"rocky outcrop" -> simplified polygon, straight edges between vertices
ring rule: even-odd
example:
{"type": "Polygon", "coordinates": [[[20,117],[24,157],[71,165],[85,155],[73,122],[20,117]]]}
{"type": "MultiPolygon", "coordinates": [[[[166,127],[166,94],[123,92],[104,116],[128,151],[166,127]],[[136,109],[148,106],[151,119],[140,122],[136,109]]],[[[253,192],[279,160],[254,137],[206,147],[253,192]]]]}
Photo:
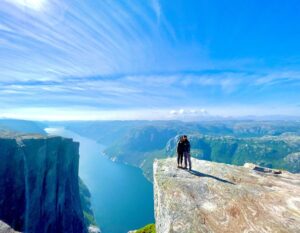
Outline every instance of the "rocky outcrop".
{"type": "Polygon", "coordinates": [[[236,166],[193,159],[193,170],[190,172],[176,168],[176,162],[174,158],[160,160],[156,160],[154,164],[155,213],[156,223],[156,229],[158,233],[184,233],[217,232],[215,233],[228,232],[300,232],[300,175],[283,171],[283,172],[274,171],[249,164],[245,166],[236,166]]]}
{"type": "Polygon", "coordinates": [[[4,222],[0,221],[0,232],[3,233],[20,233],[16,231],[6,224],[4,222]]]}
{"type": "Polygon", "coordinates": [[[91,224],[88,228],[88,232],[91,233],[101,233],[101,231],[99,227],[92,225],[91,224]]]}
{"type": "Polygon", "coordinates": [[[83,213],[80,202],[78,180],[79,150],[79,144],[69,139],[58,137],[28,136],[19,136],[15,137],[0,137],[0,220],[4,222],[17,231],[35,233],[48,233],[52,232],[61,233],[65,232],[72,233],[83,233],[88,232],[84,223],[83,213]]]}

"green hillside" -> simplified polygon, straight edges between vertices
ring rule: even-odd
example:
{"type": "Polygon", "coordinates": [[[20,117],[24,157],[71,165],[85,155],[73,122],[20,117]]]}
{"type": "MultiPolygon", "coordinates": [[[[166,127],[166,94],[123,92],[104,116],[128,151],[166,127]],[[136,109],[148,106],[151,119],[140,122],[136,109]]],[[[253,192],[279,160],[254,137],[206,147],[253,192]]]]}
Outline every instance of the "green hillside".
{"type": "Polygon", "coordinates": [[[300,137],[296,131],[299,124],[295,123],[295,127],[279,125],[277,129],[274,125],[270,128],[271,124],[257,128],[255,123],[251,128],[248,123],[246,129],[239,125],[235,125],[239,132],[244,132],[243,136],[235,136],[235,134],[240,134],[233,131],[228,135],[217,135],[212,133],[205,135],[196,126],[194,129],[187,124],[182,128],[178,128],[174,126],[169,127],[160,125],[158,126],[149,126],[134,128],[112,145],[107,147],[105,153],[114,160],[130,164],[141,168],[146,176],[151,180],[152,178],[152,164],[155,158],[160,158],[176,156],[176,146],[178,137],[185,129],[190,138],[192,150],[192,156],[201,159],[231,164],[242,165],[246,162],[252,162],[266,167],[284,169],[293,172],[300,172],[300,168],[299,164],[300,158],[299,154],[300,150],[300,137]],[[252,135],[261,133],[263,128],[267,131],[266,135],[260,136],[245,136],[251,131],[252,135]],[[292,132],[286,131],[289,127],[293,128],[292,132]]]}

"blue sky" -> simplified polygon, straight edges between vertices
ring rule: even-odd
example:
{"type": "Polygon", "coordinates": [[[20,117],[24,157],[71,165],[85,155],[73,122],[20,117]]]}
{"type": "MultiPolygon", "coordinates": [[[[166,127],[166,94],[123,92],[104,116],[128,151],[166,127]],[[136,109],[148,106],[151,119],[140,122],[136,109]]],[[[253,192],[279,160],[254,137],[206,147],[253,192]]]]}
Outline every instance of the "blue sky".
{"type": "Polygon", "coordinates": [[[0,0],[0,117],[10,117],[42,120],[95,119],[199,119],[212,116],[279,115],[300,116],[300,1],[262,0],[243,1],[201,0],[130,0],[126,1],[92,0],[0,0]]]}

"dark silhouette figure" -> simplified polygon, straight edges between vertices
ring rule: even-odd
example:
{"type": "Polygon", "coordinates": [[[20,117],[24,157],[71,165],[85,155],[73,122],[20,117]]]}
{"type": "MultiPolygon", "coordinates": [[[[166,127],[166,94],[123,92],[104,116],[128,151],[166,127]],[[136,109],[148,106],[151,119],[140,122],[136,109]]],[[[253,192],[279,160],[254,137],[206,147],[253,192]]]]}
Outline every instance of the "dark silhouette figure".
{"type": "Polygon", "coordinates": [[[190,143],[186,135],[184,135],[183,138],[183,148],[184,164],[184,169],[187,169],[188,166],[189,172],[192,168],[191,157],[190,151],[190,147],[191,149],[190,143]]]}
{"type": "Polygon", "coordinates": [[[178,142],[177,147],[177,167],[180,168],[182,167],[183,157],[184,148],[184,144],[183,137],[181,136],[178,142]]]}

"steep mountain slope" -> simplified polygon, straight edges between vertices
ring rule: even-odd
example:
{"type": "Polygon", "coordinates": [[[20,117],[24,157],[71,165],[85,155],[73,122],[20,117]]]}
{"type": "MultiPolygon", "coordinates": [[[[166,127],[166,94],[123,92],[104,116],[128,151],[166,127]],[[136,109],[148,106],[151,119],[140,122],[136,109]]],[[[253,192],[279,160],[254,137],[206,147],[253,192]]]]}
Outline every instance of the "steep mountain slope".
{"type": "Polygon", "coordinates": [[[189,134],[197,132],[200,132],[205,135],[220,136],[250,137],[273,136],[277,136],[287,132],[296,135],[300,135],[300,121],[239,121],[229,120],[227,121],[215,121],[193,122],[169,121],[104,121],[56,122],[51,122],[51,125],[62,126],[83,136],[91,138],[105,145],[109,146],[115,143],[117,143],[133,131],[137,131],[146,127],[164,128],[173,129],[179,134],[184,133],[189,134]]]}
{"type": "Polygon", "coordinates": [[[90,226],[96,227],[97,225],[92,207],[91,200],[91,196],[90,192],[88,188],[80,178],[79,181],[79,188],[81,204],[83,212],[85,223],[85,225],[90,226]]]}
{"type": "Polygon", "coordinates": [[[180,121],[103,121],[81,122],[56,122],[55,124],[65,127],[73,131],[96,140],[107,147],[105,152],[111,159],[133,165],[142,168],[146,176],[151,179],[152,175],[152,163],[155,158],[164,158],[168,156],[174,156],[175,141],[178,139],[178,135],[185,134],[195,138],[192,143],[193,156],[209,160],[237,164],[241,164],[246,161],[252,161],[265,166],[272,166],[287,169],[293,172],[299,172],[297,164],[300,163],[297,155],[290,155],[289,158],[283,159],[290,153],[295,153],[299,152],[298,147],[286,142],[290,140],[297,141],[297,136],[300,136],[300,121],[239,121],[229,120],[227,121],[182,122],[180,121]],[[263,152],[267,152],[269,158],[260,156],[263,152]],[[200,139],[200,134],[206,137],[205,139],[200,139]],[[265,136],[275,136],[268,138],[265,136]],[[275,161],[279,156],[279,161],[275,161]]]}
{"type": "Polygon", "coordinates": [[[100,144],[108,146],[120,141],[134,129],[139,129],[144,127],[151,126],[167,127],[169,128],[182,123],[178,121],[74,121],[70,122],[48,122],[47,124],[54,126],[59,126],[64,127],[83,136],[90,138],[99,142],[100,144]]]}
{"type": "Polygon", "coordinates": [[[84,221],[83,212],[80,202],[79,190],[78,171],[79,156],[78,152],[79,144],[72,141],[72,139],[67,139],[59,137],[50,137],[26,135],[25,136],[9,137],[1,137],[0,140],[0,200],[0,220],[4,222],[17,231],[37,233],[55,232],[60,233],[66,232],[73,233],[87,232],[87,228],[84,221]]]}
{"type": "MultiPolygon", "coordinates": [[[[231,164],[241,165],[247,162],[256,163],[263,166],[278,168],[288,170],[292,172],[300,172],[300,167],[293,166],[292,163],[288,162],[287,157],[291,157],[296,152],[300,151],[300,136],[285,135],[277,136],[270,136],[246,138],[237,138],[228,136],[218,137],[198,135],[191,135],[190,140],[192,147],[192,155],[197,158],[206,160],[226,163],[231,164]]],[[[172,139],[167,146],[166,153],[169,155],[175,155],[176,140],[172,139]]],[[[299,158],[294,156],[294,162],[299,158]]]]}
{"type": "MultiPolygon", "coordinates": [[[[107,148],[105,152],[111,159],[142,168],[146,176],[151,180],[152,174],[152,164],[155,158],[162,158],[176,156],[176,146],[179,134],[184,132],[189,135],[192,149],[192,156],[198,158],[207,160],[239,165],[249,162],[253,162],[263,166],[279,168],[288,170],[292,172],[300,172],[300,166],[296,166],[300,163],[298,151],[300,153],[300,136],[295,132],[298,126],[297,122],[293,129],[290,122],[287,127],[279,126],[277,130],[272,129],[269,133],[282,132],[280,135],[274,136],[269,135],[257,137],[245,137],[249,132],[248,125],[245,130],[239,123],[234,125],[238,128],[238,132],[246,132],[243,137],[231,136],[238,133],[232,133],[228,136],[223,136],[210,134],[206,135],[199,131],[197,127],[194,129],[186,127],[178,129],[177,126],[170,127],[152,126],[139,127],[131,130],[121,139],[107,148]],[[284,132],[283,129],[294,131],[292,132],[284,132]]],[[[262,126],[257,129],[256,122],[251,129],[251,131],[261,132],[262,126]]]]}

